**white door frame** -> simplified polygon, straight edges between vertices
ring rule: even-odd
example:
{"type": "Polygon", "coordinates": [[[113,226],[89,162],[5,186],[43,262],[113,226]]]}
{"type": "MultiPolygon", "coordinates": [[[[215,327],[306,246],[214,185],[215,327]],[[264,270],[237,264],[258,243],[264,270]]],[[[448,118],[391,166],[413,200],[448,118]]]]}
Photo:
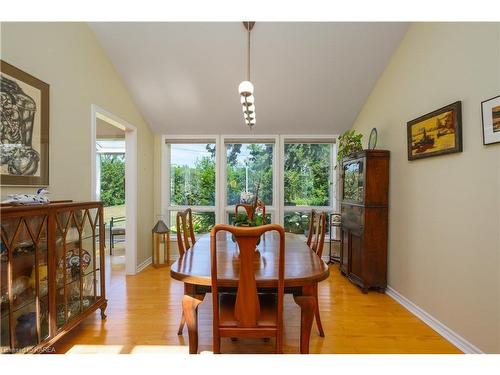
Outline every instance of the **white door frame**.
{"type": "Polygon", "coordinates": [[[135,275],[137,272],[137,193],[138,189],[137,184],[137,128],[126,121],[94,104],[91,107],[91,194],[93,200],[96,200],[96,119],[99,118],[123,130],[125,133],[126,155],[125,160],[125,190],[126,212],[126,239],[125,243],[126,271],[126,275],[135,275]]]}

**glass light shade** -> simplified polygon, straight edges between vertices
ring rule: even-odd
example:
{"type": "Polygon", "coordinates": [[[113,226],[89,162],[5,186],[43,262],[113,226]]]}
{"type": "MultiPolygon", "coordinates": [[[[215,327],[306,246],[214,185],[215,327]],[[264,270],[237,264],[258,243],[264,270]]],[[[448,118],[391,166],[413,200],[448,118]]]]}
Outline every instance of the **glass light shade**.
{"type": "Polygon", "coordinates": [[[249,81],[242,81],[239,85],[238,90],[240,95],[247,97],[252,95],[254,91],[254,87],[253,84],[249,81]]]}
{"type": "Polygon", "coordinates": [[[254,106],[250,106],[246,107],[244,106],[242,107],[243,113],[247,114],[250,113],[254,113],[255,106],[254,108],[254,106]]]}
{"type": "Polygon", "coordinates": [[[248,104],[249,105],[254,104],[255,102],[255,97],[252,95],[248,96],[241,96],[240,100],[242,105],[248,104]]]}

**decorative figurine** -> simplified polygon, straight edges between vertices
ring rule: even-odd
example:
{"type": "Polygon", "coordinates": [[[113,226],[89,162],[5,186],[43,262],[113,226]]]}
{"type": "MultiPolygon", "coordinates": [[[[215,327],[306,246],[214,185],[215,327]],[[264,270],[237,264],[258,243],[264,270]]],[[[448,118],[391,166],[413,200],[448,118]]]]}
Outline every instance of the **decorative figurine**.
{"type": "Polygon", "coordinates": [[[51,193],[44,188],[40,188],[36,190],[36,194],[14,194],[8,195],[8,199],[0,202],[6,204],[27,205],[34,204],[32,205],[41,204],[46,204],[51,202],[46,195],[51,193]]]}

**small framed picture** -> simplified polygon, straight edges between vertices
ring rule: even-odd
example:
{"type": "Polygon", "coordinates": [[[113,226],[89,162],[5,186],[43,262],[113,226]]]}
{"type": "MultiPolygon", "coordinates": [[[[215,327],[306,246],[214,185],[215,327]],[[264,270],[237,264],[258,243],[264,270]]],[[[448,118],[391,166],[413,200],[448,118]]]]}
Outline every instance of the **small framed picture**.
{"type": "Polygon", "coordinates": [[[412,160],[447,154],[451,153],[462,152],[462,127],[461,102],[458,101],[408,122],[407,125],[407,140],[408,160],[412,160]]]}
{"type": "Polygon", "coordinates": [[[497,143],[500,143],[500,95],[493,98],[486,100],[481,103],[482,120],[483,132],[483,144],[485,145],[497,143]]]}

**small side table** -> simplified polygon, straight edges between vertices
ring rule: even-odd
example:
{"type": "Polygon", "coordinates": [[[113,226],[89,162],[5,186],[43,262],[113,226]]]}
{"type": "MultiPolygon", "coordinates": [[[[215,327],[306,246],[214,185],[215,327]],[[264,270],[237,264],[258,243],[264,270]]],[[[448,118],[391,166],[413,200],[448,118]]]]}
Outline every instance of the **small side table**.
{"type": "Polygon", "coordinates": [[[330,213],[329,222],[329,260],[326,264],[339,263],[340,261],[340,254],[332,254],[332,243],[337,243],[341,244],[342,240],[337,238],[337,228],[341,228],[341,214],[337,213],[330,213]],[[335,236],[332,237],[333,230],[335,230],[335,236]]]}

